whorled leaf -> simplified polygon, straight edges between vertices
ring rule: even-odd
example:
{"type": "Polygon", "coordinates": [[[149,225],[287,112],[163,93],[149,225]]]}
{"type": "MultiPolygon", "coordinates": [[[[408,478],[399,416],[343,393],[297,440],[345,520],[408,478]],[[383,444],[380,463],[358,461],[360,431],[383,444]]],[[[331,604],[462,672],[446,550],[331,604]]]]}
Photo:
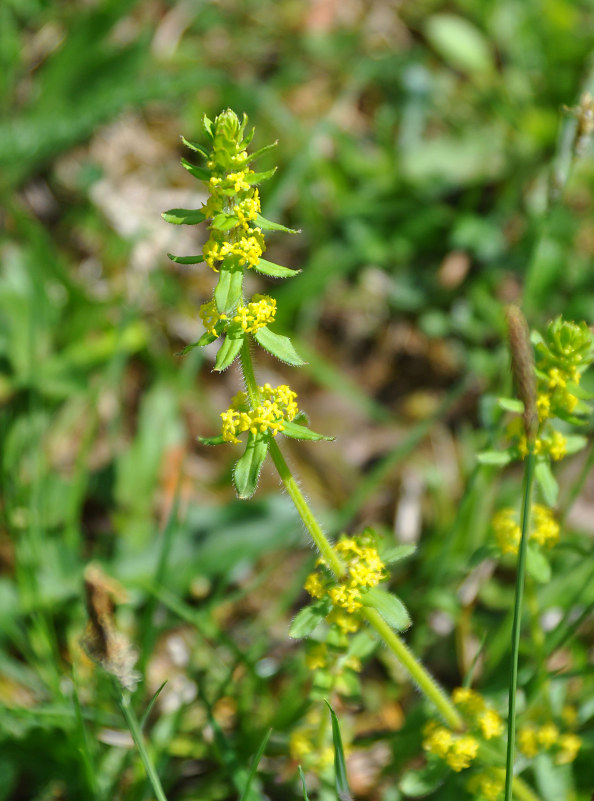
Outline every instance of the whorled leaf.
{"type": "Polygon", "coordinates": [[[559,488],[558,484],[553,474],[548,459],[542,459],[537,461],[535,468],[535,477],[541,489],[546,504],[550,506],[555,507],[557,503],[559,488]]]}
{"type": "Polygon", "coordinates": [[[167,255],[169,259],[173,262],[180,264],[196,264],[200,263],[204,261],[204,257],[201,255],[181,257],[168,253],[167,255]]]}
{"type": "Polygon", "coordinates": [[[308,637],[315,629],[329,612],[332,604],[328,598],[323,598],[316,602],[301,609],[292,622],[289,629],[289,636],[295,639],[300,639],[308,637]]]}
{"type": "Polygon", "coordinates": [[[209,154],[208,150],[201,145],[192,141],[186,139],[182,135],[181,137],[183,144],[193,151],[198,153],[206,158],[208,158],[210,154],[209,154]]]}
{"type": "Polygon", "coordinates": [[[366,592],[362,594],[361,599],[364,606],[376,609],[388,624],[397,631],[401,632],[407,630],[412,623],[411,619],[406,608],[400,599],[396,596],[377,587],[373,587],[366,592]]]}
{"type": "Polygon", "coordinates": [[[233,362],[239,354],[244,340],[244,336],[234,337],[227,335],[224,339],[217,353],[214,369],[220,372],[226,370],[233,362]]]}
{"type": "Polygon", "coordinates": [[[281,231],[294,234],[300,233],[300,231],[295,229],[291,229],[281,224],[271,221],[266,218],[264,218],[261,214],[257,214],[256,218],[256,222],[258,226],[263,230],[268,230],[281,231]]]}
{"type": "Polygon", "coordinates": [[[183,209],[171,209],[160,214],[166,222],[179,225],[179,224],[192,225],[204,222],[205,217],[201,210],[183,209]]]}
{"type": "Polygon", "coordinates": [[[221,267],[219,274],[219,279],[214,292],[214,297],[217,309],[220,314],[229,314],[237,305],[241,299],[242,293],[243,277],[243,273],[242,269],[230,270],[221,267]]]}
{"type": "Polygon", "coordinates": [[[185,355],[192,350],[197,347],[202,347],[206,345],[210,344],[217,339],[217,336],[209,332],[205,332],[197,341],[188,345],[181,351],[180,351],[174,355],[181,356],[185,355]]]}
{"type": "Polygon", "coordinates": [[[289,437],[297,440],[320,441],[334,441],[335,437],[329,437],[312,431],[308,428],[293,421],[284,421],[282,433],[289,437]]]}
{"type": "Polygon", "coordinates": [[[260,472],[268,450],[268,438],[259,434],[254,434],[250,431],[248,438],[245,452],[236,463],[233,469],[233,481],[238,495],[240,499],[248,499],[256,492],[260,472]]]}
{"type": "Polygon", "coordinates": [[[181,161],[183,167],[192,175],[199,180],[204,181],[209,181],[211,174],[210,170],[192,164],[184,158],[182,158],[181,161]]]}
{"type": "Polygon", "coordinates": [[[286,278],[293,277],[299,274],[300,270],[294,270],[274,263],[261,258],[258,263],[254,268],[257,272],[271,277],[282,278],[286,278]]]}
{"type": "Polygon", "coordinates": [[[267,351],[280,360],[293,366],[302,366],[306,364],[297,353],[289,338],[275,333],[265,326],[257,330],[253,335],[257,342],[267,351]]]}

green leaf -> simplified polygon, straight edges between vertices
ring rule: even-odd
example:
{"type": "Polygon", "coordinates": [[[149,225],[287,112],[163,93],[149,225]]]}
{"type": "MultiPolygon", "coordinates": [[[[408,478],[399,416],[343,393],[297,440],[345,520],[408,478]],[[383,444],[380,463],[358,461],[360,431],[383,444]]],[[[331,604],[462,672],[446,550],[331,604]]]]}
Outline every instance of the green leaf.
{"type": "Polygon", "coordinates": [[[567,435],[566,438],[566,451],[568,455],[578,452],[584,448],[587,444],[587,438],[581,435],[567,435]]]}
{"type": "Polygon", "coordinates": [[[594,394],[588,391],[583,387],[573,382],[567,382],[567,387],[568,392],[580,399],[586,401],[594,399],[594,394]]]}
{"type": "Polygon", "coordinates": [[[185,355],[192,350],[197,347],[202,347],[211,343],[217,339],[217,336],[212,334],[209,332],[205,332],[197,341],[193,343],[188,345],[181,351],[174,355],[179,356],[185,355]]]}
{"type": "Polygon", "coordinates": [[[407,558],[416,551],[416,545],[399,545],[382,552],[381,554],[381,558],[385,565],[390,565],[407,558]]]}
{"type": "Polygon", "coordinates": [[[246,162],[248,164],[255,160],[265,153],[271,150],[276,148],[278,144],[278,140],[273,143],[269,145],[264,146],[258,150],[250,154],[249,155],[246,162]]]}
{"type": "Polygon", "coordinates": [[[233,481],[239,498],[244,499],[250,498],[256,492],[260,471],[268,450],[268,440],[259,434],[253,434],[249,433],[245,452],[236,463],[233,470],[233,481]]]}
{"type": "Polygon", "coordinates": [[[261,215],[257,214],[256,218],[256,222],[259,227],[263,230],[269,230],[282,231],[295,234],[300,233],[300,231],[295,229],[290,229],[283,225],[269,220],[265,218],[261,215]]]}
{"type": "Polygon", "coordinates": [[[335,756],[334,760],[335,774],[335,783],[337,795],[340,801],[352,801],[352,795],[348,783],[346,769],[346,764],[338,720],[336,714],[327,700],[325,702],[331,714],[333,743],[335,756]]]}
{"type": "Polygon", "coordinates": [[[479,463],[487,465],[504,466],[508,464],[512,461],[512,457],[508,450],[502,451],[488,450],[478,454],[477,459],[479,463]]]}
{"type": "Polygon", "coordinates": [[[205,114],[203,117],[203,124],[206,131],[208,135],[212,138],[213,134],[212,131],[213,121],[205,114]]]}
{"type": "Polygon", "coordinates": [[[257,330],[253,335],[257,342],[266,350],[281,361],[294,366],[302,366],[306,363],[300,357],[288,337],[274,333],[266,326],[257,330]]]}
{"type": "Polygon", "coordinates": [[[499,407],[507,411],[520,414],[524,412],[524,405],[522,401],[516,399],[500,397],[497,400],[499,407]]]}
{"type": "Polygon", "coordinates": [[[406,608],[400,599],[394,595],[375,587],[362,594],[361,599],[364,606],[376,609],[390,626],[397,631],[404,631],[410,627],[412,622],[406,608]]]}
{"type": "Polygon", "coordinates": [[[168,258],[173,262],[181,264],[195,264],[200,263],[204,261],[204,257],[202,255],[182,257],[176,256],[168,252],[168,258]]]}
{"type": "Polygon", "coordinates": [[[206,158],[208,158],[210,154],[209,154],[208,150],[201,145],[186,139],[182,136],[181,138],[183,143],[189,148],[195,152],[197,152],[206,158]]]}
{"type": "Polygon", "coordinates": [[[265,750],[272,732],[271,727],[266,733],[251,764],[248,776],[241,796],[240,801],[246,801],[250,796],[250,792],[251,784],[255,775],[257,768],[265,750]]]}
{"type": "Polygon", "coordinates": [[[220,435],[213,437],[197,437],[198,441],[203,445],[212,446],[223,444],[226,442],[222,435],[220,435]]]}
{"type": "Polygon", "coordinates": [[[161,216],[166,222],[179,225],[179,224],[192,225],[201,223],[206,219],[204,215],[200,210],[180,209],[171,209],[162,213],[161,216]]]}
{"type": "Polygon", "coordinates": [[[425,33],[429,42],[434,48],[452,68],[471,74],[489,74],[493,69],[493,60],[488,41],[481,30],[463,17],[447,13],[441,13],[430,16],[425,28],[425,33]]]}
{"type": "Polygon", "coordinates": [[[204,181],[209,181],[211,175],[211,171],[205,168],[196,166],[192,164],[182,157],[181,160],[182,165],[188,172],[199,180],[204,181]]]}
{"type": "Polygon", "coordinates": [[[303,796],[303,801],[309,801],[309,798],[306,789],[305,776],[301,765],[299,765],[298,768],[299,775],[301,779],[302,784],[303,796]]]}
{"type": "Polygon", "coordinates": [[[526,569],[533,579],[541,584],[545,584],[549,582],[552,574],[550,563],[541,551],[529,544],[527,548],[526,561],[526,569]]]}
{"type": "Polygon", "coordinates": [[[556,480],[554,477],[548,460],[543,459],[536,462],[535,470],[535,477],[539,484],[546,504],[553,507],[556,506],[559,488],[556,480]]]}
{"type": "Polygon", "coordinates": [[[214,370],[221,372],[227,369],[232,363],[238,355],[241,349],[244,340],[243,336],[233,338],[228,335],[224,339],[217,353],[214,370]]]}
{"type": "Polygon", "coordinates": [[[301,609],[292,622],[289,629],[289,637],[296,639],[300,639],[308,637],[315,629],[329,612],[331,606],[329,599],[325,598],[301,609]]]}
{"type": "Polygon", "coordinates": [[[445,780],[450,770],[445,761],[436,759],[429,762],[426,766],[419,770],[411,770],[405,773],[399,784],[399,788],[405,795],[413,798],[426,796],[434,792],[445,780]]]}
{"type": "Polygon", "coordinates": [[[335,438],[322,435],[312,431],[308,428],[293,421],[284,421],[282,433],[291,438],[299,440],[318,441],[334,441],[335,438]]]}
{"type": "Polygon", "coordinates": [[[298,270],[294,270],[268,261],[264,259],[260,259],[258,263],[254,268],[254,269],[262,274],[278,278],[287,278],[296,276],[302,271],[298,270]]]}
{"type": "Polygon", "coordinates": [[[217,285],[215,289],[214,296],[218,312],[221,314],[229,314],[236,307],[240,300],[242,295],[243,275],[243,270],[230,270],[221,268],[217,285]]]}
{"type": "Polygon", "coordinates": [[[275,173],[277,169],[276,166],[270,170],[265,171],[258,173],[254,172],[252,175],[247,175],[245,179],[247,183],[251,184],[258,184],[265,180],[271,178],[275,173]]]}
{"type": "Polygon", "coordinates": [[[211,226],[214,229],[226,232],[233,228],[235,226],[239,224],[239,220],[235,215],[231,215],[220,213],[213,218],[211,226]]]}

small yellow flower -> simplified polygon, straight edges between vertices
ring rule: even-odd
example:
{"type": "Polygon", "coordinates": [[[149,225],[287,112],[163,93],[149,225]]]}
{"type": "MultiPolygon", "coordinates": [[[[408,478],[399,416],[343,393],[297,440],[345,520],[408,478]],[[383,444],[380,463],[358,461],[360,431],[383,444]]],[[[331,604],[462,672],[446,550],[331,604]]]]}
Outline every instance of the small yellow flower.
{"type": "Polygon", "coordinates": [[[549,454],[554,461],[558,461],[564,458],[567,452],[567,441],[565,436],[554,429],[547,442],[547,450],[549,454]]]}
{"type": "Polygon", "coordinates": [[[537,408],[539,421],[542,422],[547,419],[550,415],[551,409],[551,399],[549,395],[545,393],[539,393],[537,397],[537,408]]]}
{"type": "Polygon", "coordinates": [[[479,743],[477,739],[471,735],[462,735],[454,740],[445,758],[446,762],[455,772],[459,772],[469,767],[472,763],[478,753],[479,743]]]}
{"type": "Polygon", "coordinates": [[[531,534],[531,538],[541,546],[547,547],[551,547],[555,545],[559,538],[560,526],[555,520],[552,511],[543,505],[535,504],[533,507],[533,526],[531,534]]]}
{"type": "Polygon", "coordinates": [[[328,662],[328,653],[327,646],[323,643],[318,643],[310,648],[306,656],[306,665],[310,670],[314,670],[326,667],[328,662]]]}
{"type": "Polygon", "coordinates": [[[283,385],[273,388],[268,383],[258,388],[261,404],[253,409],[246,408],[247,404],[247,393],[241,392],[233,399],[231,407],[225,412],[221,413],[223,439],[236,444],[240,441],[237,434],[249,431],[253,434],[270,432],[274,436],[284,429],[284,420],[292,421],[299,410],[295,400],[297,396],[288,386],[283,385]]]}
{"type": "Polygon", "coordinates": [[[255,294],[249,304],[238,306],[233,321],[241,324],[242,329],[247,333],[254,333],[261,328],[273,322],[276,314],[276,300],[266,295],[255,294]]]}
{"type": "Polygon", "coordinates": [[[344,634],[354,633],[358,631],[360,624],[358,618],[339,607],[335,607],[329,614],[326,619],[328,623],[336,625],[340,631],[344,634]]]}
{"type": "Polygon", "coordinates": [[[476,799],[480,799],[480,801],[498,801],[503,797],[504,785],[504,778],[501,772],[494,769],[489,769],[476,774],[468,781],[467,787],[476,799]]]}
{"type": "Polygon", "coordinates": [[[529,758],[533,757],[540,751],[537,738],[537,729],[532,725],[528,725],[519,729],[517,735],[517,742],[518,748],[523,754],[529,758]]]}
{"type": "Polygon", "coordinates": [[[221,320],[226,320],[227,316],[218,312],[214,299],[209,302],[200,306],[199,315],[207,331],[213,335],[217,336],[216,327],[221,320]]]}
{"type": "Polygon", "coordinates": [[[520,527],[514,518],[515,513],[513,509],[509,508],[505,508],[497,512],[493,519],[492,524],[498,546],[503,554],[517,554],[521,538],[521,531],[520,527]]]}
{"type": "Polygon", "coordinates": [[[351,614],[362,607],[360,591],[355,587],[339,585],[330,589],[328,594],[335,606],[341,607],[351,614]]]}
{"type": "Polygon", "coordinates": [[[452,697],[453,702],[463,710],[467,714],[474,716],[484,711],[486,706],[484,698],[477,692],[469,688],[458,687],[453,690],[452,697]]]}
{"type": "Polygon", "coordinates": [[[487,709],[478,716],[478,724],[484,738],[488,740],[502,735],[504,728],[503,723],[499,715],[493,709],[487,709]]]}
{"type": "Polygon", "coordinates": [[[547,723],[537,729],[536,736],[538,744],[545,750],[550,749],[557,741],[559,737],[559,729],[552,723],[547,723]]]}
{"type": "Polygon", "coordinates": [[[452,732],[444,726],[439,725],[432,721],[425,727],[425,738],[423,742],[423,747],[425,750],[435,754],[445,760],[454,740],[452,732]]]}
{"type": "Polygon", "coordinates": [[[582,741],[580,737],[572,733],[568,733],[560,736],[558,740],[558,746],[561,749],[557,755],[555,760],[558,765],[567,764],[574,761],[582,744],[582,741]]]}
{"type": "Polygon", "coordinates": [[[313,572],[306,579],[304,587],[307,592],[313,597],[319,599],[323,597],[325,590],[319,573],[313,572]]]}

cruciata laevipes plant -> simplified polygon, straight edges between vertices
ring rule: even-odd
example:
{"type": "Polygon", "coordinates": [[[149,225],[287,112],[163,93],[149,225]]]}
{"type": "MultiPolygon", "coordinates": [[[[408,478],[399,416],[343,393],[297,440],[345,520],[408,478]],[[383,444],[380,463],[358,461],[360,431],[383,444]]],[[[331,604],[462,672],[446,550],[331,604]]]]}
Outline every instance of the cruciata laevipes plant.
{"type": "MultiPolygon", "coordinates": [[[[331,543],[310,507],[284,457],[279,442],[283,436],[299,440],[319,441],[333,439],[309,429],[306,416],[298,407],[296,393],[287,385],[258,384],[253,357],[255,343],[286,364],[298,367],[304,364],[289,338],[273,331],[277,302],[265,293],[244,297],[244,277],[249,269],[273,278],[295,279],[299,272],[265,260],[265,231],[295,232],[261,215],[258,185],[273,175],[274,170],[255,172],[250,165],[275,145],[247,154],[254,132],[246,132],[247,117],[240,120],[232,110],[223,111],[213,121],[205,117],[206,146],[183,139],[185,145],[205,161],[201,167],[182,159],[183,167],[207,186],[209,197],[201,210],[173,209],[162,215],[170,224],[208,223],[209,237],[198,256],[168,256],[178,264],[205,264],[217,279],[212,298],[203,304],[198,312],[206,331],[187,350],[219,342],[214,369],[222,372],[238,359],[245,385],[221,414],[221,430],[216,436],[200,439],[206,445],[229,445],[240,453],[233,467],[233,481],[239,498],[248,499],[255,493],[264,459],[270,457],[287,492],[320,554],[315,568],[304,585],[313,601],[298,614],[289,630],[292,637],[310,639],[307,662],[318,677],[311,694],[318,699],[355,681],[361,658],[369,652],[370,630],[397,658],[441,719],[426,726],[424,746],[429,758],[441,760],[446,768],[457,773],[473,767],[467,787],[475,799],[498,799],[505,776],[504,723],[489,701],[470,688],[459,688],[449,697],[412,653],[400,635],[412,624],[403,601],[383,587],[389,577],[388,566],[409,555],[415,549],[409,546],[387,547],[373,528],[331,543]],[[325,634],[314,636],[322,628],[325,634]]],[[[322,769],[326,758],[319,735],[319,721],[313,717],[291,740],[292,756],[307,766],[322,769]]],[[[518,775],[508,780],[517,801],[538,801],[538,796],[518,775]]],[[[526,444],[519,429],[512,430],[512,450],[534,452],[534,437],[526,444]]],[[[551,395],[551,409],[561,407],[560,395],[551,395]]],[[[559,439],[547,451],[553,458],[559,439]]],[[[566,741],[565,757],[573,744],[566,741]]],[[[521,407],[510,402],[515,412],[521,407]]]]}

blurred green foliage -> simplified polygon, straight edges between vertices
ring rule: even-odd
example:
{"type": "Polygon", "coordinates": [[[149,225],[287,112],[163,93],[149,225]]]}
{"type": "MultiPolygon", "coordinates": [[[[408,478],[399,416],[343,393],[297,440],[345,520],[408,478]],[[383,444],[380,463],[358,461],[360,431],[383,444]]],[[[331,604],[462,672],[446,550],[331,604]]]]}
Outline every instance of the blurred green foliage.
{"type": "MultiPolygon", "coordinates": [[[[284,759],[289,731],[304,713],[308,677],[301,652],[285,636],[309,563],[292,509],[271,478],[250,505],[232,499],[229,478],[231,455],[197,448],[191,442],[216,430],[220,410],[237,387],[235,374],[211,383],[209,358],[195,351],[183,361],[173,355],[200,334],[196,310],[212,290],[204,270],[170,264],[164,254],[200,247],[198,228],[180,245],[167,239],[159,213],[195,191],[178,165],[180,134],[198,139],[202,116],[229,106],[248,114],[257,131],[256,147],[278,138],[278,173],[263,191],[263,213],[304,233],[272,242],[270,259],[304,271],[292,283],[261,282],[279,300],[278,329],[295,332],[310,361],[297,382],[313,426],[340,438],[322,454],[290,449],[307,491],[329,519],[348,527],[372,520],[391,527],[397,503],[416,498],[422,536],[419,557],[395,577],[415,623],[410,642],[445,685],[459,684],[471,651],[487,630],[480,683],[495,695],[504,692],[512,589],[507,571],[495,572],[469,597],[460,590],[472,554],[487,542],[489,519],[498,498],[514,503],[520,490],[514,472],[497,484],[492,468],[476,465],[475,453],[493,443],[499,419],[492,397],[509,389],[501,305],[522,295],[531,326],[538,327],[556,314],[593,324],[592,231],[594,160],[588,147],[569,170],[576,119],[568,111],[593,84],[594,7],[587,0],[412,2],[225,0],[213,2],[3,0],[0,11],[0,799],[148,799],[146,781],[116,714],[108,682],[82,657],[78,641],[85,625],[82,570],[97,559],[130,593],[119,622],[140,649],[145,679],[135,699],[141,712],[162,680],[169,679],[168,701],[154,707],[147,725],[153,753],[169,800],[237,798],[265,731],[274,730],[249,798],[299,798],[302,792],[284,759]]],[[[583,515],[568,526],[553,563],[553,580],[538,589],[538,605],[555,618],[538,659],[552,672],[555,704],[581,694],[580,725],[586,728],[594,713],[587,648],[594,591],[583,515]]],[[[374,725],[358,735],[360,745],[386,747],[389,757],[353,788],[358,797],[398,801],[414,779],[399,780],[419,752],[423,711],[385,654],[378,654],[364,683],[362,703],[374,725]],[[407,710],[403,729],[386,721],[381,709],[407,710]]],[[[575,766],[575,796],[569,771],[552,781],[543,762],[535,779],[544,800],[587,799],[591,790],[591,733],[575,766]]],[[[526,694],[542,679],[535,662],[527,660],[520,680],[526,694]]],[[[443,801],[460,795],[442,776],[431,797],[443,801]]],[[[569,471],[560,511],[571,512],[573,472],[569,471]]]]}

